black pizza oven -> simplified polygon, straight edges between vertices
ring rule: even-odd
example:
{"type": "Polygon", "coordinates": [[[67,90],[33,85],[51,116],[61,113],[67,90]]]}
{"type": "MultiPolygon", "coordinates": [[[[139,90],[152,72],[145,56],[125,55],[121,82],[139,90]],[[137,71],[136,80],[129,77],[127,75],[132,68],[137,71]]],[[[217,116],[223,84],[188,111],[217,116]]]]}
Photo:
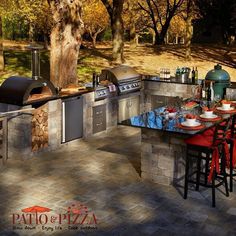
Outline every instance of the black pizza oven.
{"type": "Polygon", "coordinates": [[[40,46],[31,46],[27,48],[32,49],[32,58],[31,62],[32,74],[32,78],[30,78],[15,76],[10,77],[4,81],[0,87],[0,103],[12,104],[21,106],[35,103],[41,101],[48,100],[58,96],[55,88],[53,84],[49,80],[43,79],[40,75],[40,57],[39,50],[43,48],[40,46]]]}
{"type": "Polygon", "coordinates": [[[141,89],[141,75],[135,71],[135,69],[129,66],[124,65],[120,65],[112,68],[102,70],[100,77],[100,81],[105,80],[111,81],[114,84],[118,87],[118,90],[119,94],[123,94],[132,92],[137,91],[141,89]]]}
{"type": "Polygon", "coordinates": [[[50,97],[51,98],[56,96],[57,94],[55,88],[51,82],[47,80],[43,79],[35,80],[31,78],[12,76],[5,80],[0,87],[0,103],[3,103],[16,105],[23,106],[21,105],[31,104],[39,100],[43,100],[50,97]]]}

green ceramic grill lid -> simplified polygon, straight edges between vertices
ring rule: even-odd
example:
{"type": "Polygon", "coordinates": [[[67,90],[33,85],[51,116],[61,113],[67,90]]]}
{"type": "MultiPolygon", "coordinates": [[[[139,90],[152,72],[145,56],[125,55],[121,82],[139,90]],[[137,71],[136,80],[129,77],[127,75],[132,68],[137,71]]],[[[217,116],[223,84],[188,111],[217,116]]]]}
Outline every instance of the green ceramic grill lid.
{"type": "Polygon", "coordinates": [[[218,65],[215,65],[213,70],[210,70],[207,74],[205,78],[207,80],[212,80],[219,83],[224,82],[229,82],[230,80],[230,76],[227,71],[223,70],[221,65],[217,64],[218,65]]]}

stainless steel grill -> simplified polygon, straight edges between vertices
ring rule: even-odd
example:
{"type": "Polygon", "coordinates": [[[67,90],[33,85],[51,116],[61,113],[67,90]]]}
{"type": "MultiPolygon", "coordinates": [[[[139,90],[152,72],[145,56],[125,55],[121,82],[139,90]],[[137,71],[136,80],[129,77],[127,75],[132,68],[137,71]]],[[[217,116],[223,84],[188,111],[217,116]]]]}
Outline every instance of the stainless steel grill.
{"type": "Polygon", "coordinates": [[[102,70],[100,77],[100,81],[105,80],[107,80],[111,82],[117,86],[119,95],[120,94],[123,94],[132,92],[137,91],[141,89],[141,75],[139,74],[131,67],[123,65],[116,67],[102,70]]]}
{"type": "Polygon", "coordinates": [[[96,101],[99,100],[107,98],[109,94],[109,89],[106,87],[102,86],[98,86],[97,88],[96,86],[95,93],[95,99],[96,101]]]}

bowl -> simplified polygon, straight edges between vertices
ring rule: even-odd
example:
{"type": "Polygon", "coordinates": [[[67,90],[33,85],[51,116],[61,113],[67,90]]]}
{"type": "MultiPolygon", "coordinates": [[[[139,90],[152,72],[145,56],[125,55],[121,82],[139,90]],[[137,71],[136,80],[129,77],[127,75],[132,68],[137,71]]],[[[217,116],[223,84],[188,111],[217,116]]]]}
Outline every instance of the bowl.
{"type": "Polygon", "coordinates": [[[204,111],[205,118],[206,117],[212,117],[213,113],[213,111],[211,111],[207,110],[209,111],[204,111]]]}
{"type": "Polygon", "coordinates": [[[193,126],[196,122],[196,118],[186,118],[186,123],[191,126],[192,124],[193,126]]]}
{"type": "Polygon", "coordinates": [[[231,105],[230,103],[222,103],[222,109],[225,110],[229,110],[231,105]]]}
{"type": "Polygon", "coordinates": [[[169,112],[168,115],[169,118],[175,118],[175,117],[177,113],[178,112],[169,112]]]}

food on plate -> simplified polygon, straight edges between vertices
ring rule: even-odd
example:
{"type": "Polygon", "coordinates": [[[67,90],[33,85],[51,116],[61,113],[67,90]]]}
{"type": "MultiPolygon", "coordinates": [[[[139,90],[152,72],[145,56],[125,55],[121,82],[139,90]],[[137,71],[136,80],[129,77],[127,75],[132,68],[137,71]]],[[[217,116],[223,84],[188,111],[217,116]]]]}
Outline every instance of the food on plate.
{"type": "Polygon", "coordinates": [[[186,114],[185,119],[186,117],[186,123],[189,125],[194,125],[196,122],[196,116],[192,114],[186,114]]]}
{"type": "Polygon", "coordinates": [[[101,79],[100,84],[104,86],[109,86],[107,85],[111,84],[111,81],[107,80],[102,80],[101,79]]]}
{"type": "Polygon", "coordinates": [[[190,101],[188,102],[183,106],[187,109],[192,109],[197,106],[198,106],[198,103],[194,101],[190,101]]]}
{"type": "Polygon", "coordinates": [[[213,112],[215,110],[212,108],[208,108],[207,106],[203,106],[205,107],[202,107],[202,109],[204,112],[208,111],[209,112],[213,112]]]}
{"type": "Polygon", "coordinates": [[[164,110],[170,113],[174,113],[177,112],[176,108],[172,107],[169,107],[164,110]]]}
{"type": "Polygon", "coordinates": [[[196,119],[196,116],[192,114],[186,114],[185,118],[186,116],[186,119],[196,119]]]}
{"type": "Polygon", "coordinates": [[[222,105],[225,104],[231,104],[231,101],[225,100],[223,100],[221,101],[222,105]]]}

